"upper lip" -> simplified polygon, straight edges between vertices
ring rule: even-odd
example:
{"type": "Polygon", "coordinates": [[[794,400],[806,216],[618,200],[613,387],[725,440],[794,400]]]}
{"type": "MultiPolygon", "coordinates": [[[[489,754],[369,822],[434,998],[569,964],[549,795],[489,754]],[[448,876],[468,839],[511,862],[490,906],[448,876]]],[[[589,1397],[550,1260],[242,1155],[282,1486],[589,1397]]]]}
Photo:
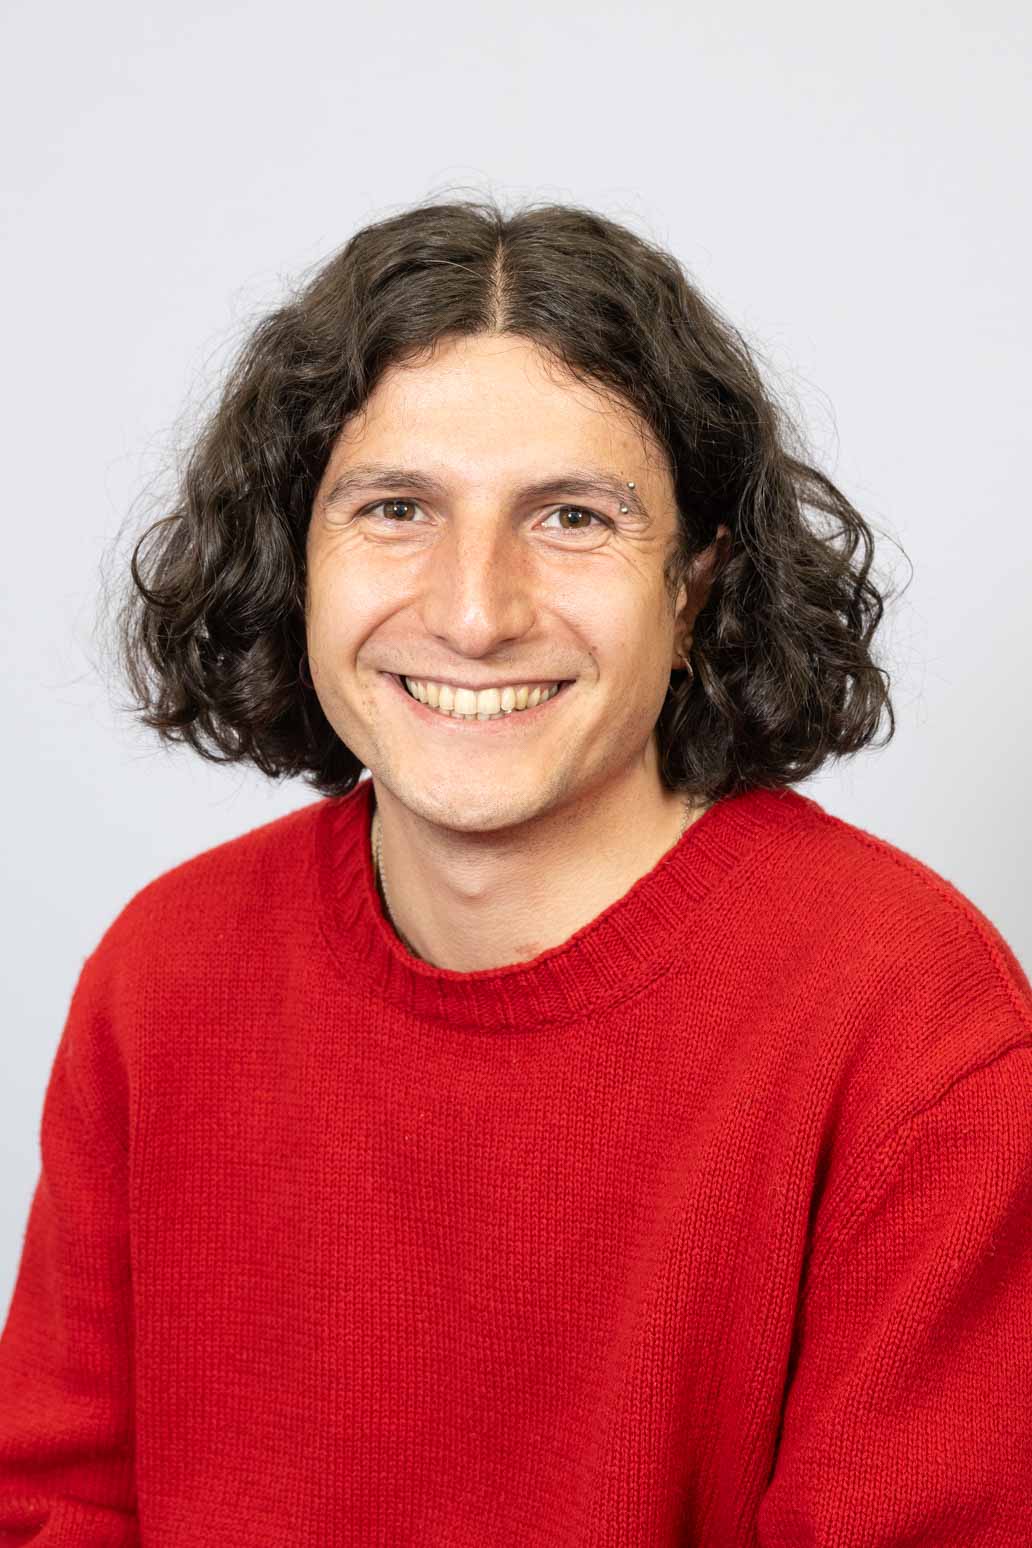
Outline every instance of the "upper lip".
{"type": "Polygon", "coordinates": [[[454,688],[467,688],[473,691],[481,691],[492,688],[498,688],[552,684],[571,680],[553,678],[518,677],[477,684],[434,674],[410,673],[398,673],[397,676],[415,681],[429,681],[450,686],[454,688]]]}

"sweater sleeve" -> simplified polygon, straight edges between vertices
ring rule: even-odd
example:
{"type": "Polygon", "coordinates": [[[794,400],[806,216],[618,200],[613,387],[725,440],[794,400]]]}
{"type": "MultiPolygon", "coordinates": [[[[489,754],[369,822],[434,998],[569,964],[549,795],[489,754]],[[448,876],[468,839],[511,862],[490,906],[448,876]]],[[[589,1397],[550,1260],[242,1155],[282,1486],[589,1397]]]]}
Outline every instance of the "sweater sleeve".
{"type": "Polygon", "coordinates": [[[882,1151],[870,1187],[804,1288],[775,1466],[757,1517],[759,1548],[895,1548],[926,1543],[945,1548],[1027,1548],[1032,1542],[1032,1045],[1023,1042],[957,1079],[940,1098],[913,1115],[882,1151]]]}
{"type": "Polygon", "coordinates": [[[93,957],[83,967],[51,1069],[40,1127],[41,1168],[31,1203],[13,1295],[0,1342],[0,1544],[36,1544],[50,1548],[135,1548],[139,1541],[135,1507],[132,1398],[133,1346],[127,1195],[128,1154],[124,1136],[124,1084],[112,1075],[119,1065],[107,1043],[93,985],[93,957]]]}

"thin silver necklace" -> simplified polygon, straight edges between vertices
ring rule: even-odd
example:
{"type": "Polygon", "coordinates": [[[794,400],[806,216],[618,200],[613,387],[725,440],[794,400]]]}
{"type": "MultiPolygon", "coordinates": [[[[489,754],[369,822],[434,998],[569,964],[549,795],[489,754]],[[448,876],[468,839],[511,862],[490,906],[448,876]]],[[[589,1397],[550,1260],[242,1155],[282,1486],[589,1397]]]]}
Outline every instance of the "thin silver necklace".
{"type": "MultiPolygon", "coordinates": [[[[397,926],[390,906],[382,857],[382,826],[379,819],[379,808],[374,810],[373,821],[375,836],[373,847],[374,863],[374,876],[379,886],[388,918],[400,940],[417,959],[419,955],[397,926]]],[[[684,835],[694,808],[689,798],[685,798],[683,818],[676,843],[684,835]]]]}

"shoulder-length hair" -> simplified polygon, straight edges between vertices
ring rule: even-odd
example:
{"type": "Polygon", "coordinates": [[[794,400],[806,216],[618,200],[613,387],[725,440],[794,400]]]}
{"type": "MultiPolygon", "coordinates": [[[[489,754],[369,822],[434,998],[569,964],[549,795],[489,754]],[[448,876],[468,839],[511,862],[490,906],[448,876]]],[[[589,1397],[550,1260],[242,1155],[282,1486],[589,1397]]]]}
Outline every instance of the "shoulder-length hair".
{"type": "Polygon", "coordinates": [[[298,775],[324,796],[344,795],[354,787],[364,767],[324,716],[306,667],[305,550],[313,499],[336,439],[388,368],[452,337],[504,331],[534,341],[565,369],[639,415],[669,457],[678,510],[677,534],[663,571],[671,593],[722,522],[731,533],[725,561],[693,626],[692,675],[675,673],[657,722],[661,775],[667,786],[705,798],[802,781],[829,758],[853,754],[874,741],[883,712],[894,735],[888,673],[874,664],[869,647],[885,603],[870,575],[874,541],[867,522],[825,474],[809,464],[796,427],[765,384],[743,337],[700,293],[675,257],[602,214],[570,204],[532,204],[507,214],[490,199],[423,203],[363,228],[249,333],[181,463],[171,507],[137,539],[116,621],[118,661],[132,691],[132,713],[167,742],[184,742],[215,763],[248,760],[271,778],[298,775]]]}

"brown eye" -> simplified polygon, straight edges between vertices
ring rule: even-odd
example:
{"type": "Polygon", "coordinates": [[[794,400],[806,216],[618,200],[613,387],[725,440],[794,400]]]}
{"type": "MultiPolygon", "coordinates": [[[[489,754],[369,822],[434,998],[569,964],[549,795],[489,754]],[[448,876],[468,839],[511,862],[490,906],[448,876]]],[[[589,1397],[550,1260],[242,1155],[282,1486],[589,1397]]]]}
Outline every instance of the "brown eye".
{"type": "Polygon", "coordinates": [[[361,514],[364,516],[373,515],[377,512],[383,510],[386,519],[401,525],[405,519],[403,515],[399,517],[398,512],[399,508],[411,510],[415,503],[402,499],[386,499],[366,508],[361,514]]]}
{"type": "Polygon", "coordinates": [[[566,525],[561,522],[558,530],[569,532],[585,530],[590,530],[592,522],[605,526],[609,525],[608,520],[589,508],[570,505],[564,505],[555,509],[546,520],[551,521],[553,516],[569,513],[575,518],[571,525],[566,525]]]}

